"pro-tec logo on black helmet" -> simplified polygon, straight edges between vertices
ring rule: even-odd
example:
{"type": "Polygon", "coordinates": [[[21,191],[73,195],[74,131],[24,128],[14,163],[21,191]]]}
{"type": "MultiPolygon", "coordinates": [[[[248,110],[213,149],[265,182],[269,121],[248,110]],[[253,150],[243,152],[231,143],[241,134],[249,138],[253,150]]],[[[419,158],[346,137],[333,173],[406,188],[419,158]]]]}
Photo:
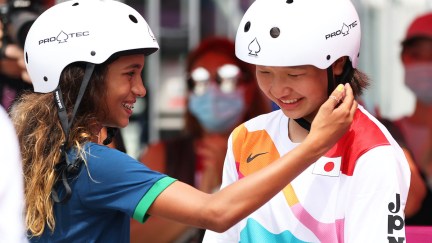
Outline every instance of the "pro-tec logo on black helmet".
{"type": "Polygon", "coordinates": [[[89,31],[76,32],[70,33],[68,34],[63,31],[62,31],[56,36],[58,37],[51,37],[40,40],[39,41],[39,45],[53,42],[58,41],[58,43],[63,43],[67,42],[69,38],[74,38],[85,37],[90,35],[89,31]]]}

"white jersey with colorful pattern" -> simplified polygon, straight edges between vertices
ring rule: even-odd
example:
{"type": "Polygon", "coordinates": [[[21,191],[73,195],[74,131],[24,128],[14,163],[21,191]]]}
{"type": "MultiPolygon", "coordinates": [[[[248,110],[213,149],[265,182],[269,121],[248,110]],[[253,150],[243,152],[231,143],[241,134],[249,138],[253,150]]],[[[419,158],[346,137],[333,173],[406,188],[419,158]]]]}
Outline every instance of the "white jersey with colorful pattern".
{"type": "MultiPolygon", "coordinates": [[[[359,106],[350,130],[342,137],[334,147],[297,177],[270,201],[224,233],[219,234],[211,231],[207,231],[203,242],[264,242],[369,242],[405,242],[404,211],[409,188],[410,176],[409,166],[401,149],[383,125],[359,106]]],[[[280,110],[252,119],[236,128],[231,134],[224,168],[222,188],[266,166],[299,145],[290,141],[288,134],[288,118],[280,110]]]]}

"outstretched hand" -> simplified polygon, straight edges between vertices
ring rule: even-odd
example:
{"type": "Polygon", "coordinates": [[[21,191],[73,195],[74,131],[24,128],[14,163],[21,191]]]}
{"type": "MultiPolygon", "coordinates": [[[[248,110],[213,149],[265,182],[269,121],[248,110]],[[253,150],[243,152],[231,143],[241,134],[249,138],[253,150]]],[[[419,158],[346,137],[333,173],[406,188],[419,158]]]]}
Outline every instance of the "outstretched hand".
{"type": "Polygon", "coordinates": [[[308,140],[312,139],[314,145],[320,147],[325,151],[329,150],[349,129],[354,117],[358,104],[354,99],[354,95],[351,87],[348,83],[344,85],[341,84],[335,89],[324,104],[320,108],[311,125],[311,129],[307,139],[308,140]]]}

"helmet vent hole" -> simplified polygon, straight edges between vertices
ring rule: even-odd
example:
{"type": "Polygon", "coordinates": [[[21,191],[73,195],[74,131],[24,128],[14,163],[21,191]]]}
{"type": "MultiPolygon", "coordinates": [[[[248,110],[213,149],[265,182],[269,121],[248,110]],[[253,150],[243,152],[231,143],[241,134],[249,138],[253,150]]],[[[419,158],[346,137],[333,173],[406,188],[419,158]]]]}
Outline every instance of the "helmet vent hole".
{"type": "Polygon", "coordinates": [[[49,79],[45,76],[44,75],[43,79],[46,83],[48,80],[49,79]]]}
{"type": "Polygon", "coordinates": [[[248,32],[250,30],[251,24],[249,20],[245,25],[244,28],[244,32],[248,32]]]}
{"type": "Polygon", "coordinates": [[[77,2],[73,4],[71,5],[73,6],[78,6],[80,4],[77,2]]]}
{"type": "Polygon", "coordinates": [[[27,64],[28,64],[28,53],[26,51],[25,55],[25,59],[27,64]]]}
{"type": "Polygon", "coordinates": [[[329,60],[331,59],[331,56],[329,55],[327,55],[326,59],[329,60]]]}
{"type": "Polygon", "coordinates": [[[276,38],[278,38],[280,34],[280,29],[277,27],[273,27],[272,29],[271,27],[270,33],[271,37],[276,38]]]}
{"type": "Polygon", "coordinates": [[[138,21],[135,16],[131,15],[129,15],[130,20],[135,23],[138,23],[138,21]]]}
{"type": "Polygon", "coordinates": [[[288,0],[285,2],[289,4],[293,3],[293,0],[288,0]]]}
{"type": "Polygon", "coordinates": [[[91,56],[95,56],[96,54],[96,52],[95,51],[91,51],[90,55],[91,53],[91,56]]]}

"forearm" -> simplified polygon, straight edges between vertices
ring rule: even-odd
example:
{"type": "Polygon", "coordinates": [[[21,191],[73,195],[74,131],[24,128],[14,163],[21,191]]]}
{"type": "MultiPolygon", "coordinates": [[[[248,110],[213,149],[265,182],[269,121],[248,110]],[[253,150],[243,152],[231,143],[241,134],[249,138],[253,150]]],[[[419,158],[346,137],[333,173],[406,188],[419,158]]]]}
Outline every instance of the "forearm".
{"type": "Polygon", "coordinates": [[[201,226],[220,232],[224,231],[254,211],[260,206],[272,198],[325,152],[326,148],[317,146],[309,140],[306,140],[296,148],[272,163],[271,165],[262,169],[257,173],[251,174],[235,183],[210,196],[210,204],[205,204],[203,209],[197,212],[203,212],[202,218],[207,220],[201,226]]]}
{"type": "MultiPolygon", "coordinates": [[[[263,205],[273,197],[309,166],[327,151],[345,134],[352,122],[357,106],[350,86],[346,84],[347,92],[341,104],[330,98],[321,107],[312,124],[310,132],[304,141],[296,148],[256,173],[250,175],[214,194],[207,194],[179,181],[172,184],[161,193],[146,212],[151,215],[157,215],[191,225],[208,229],[219,232],[224,231],[263,205]]],[[[343,85],[331,94],[341,101],[344,94],[343,85]]]]}
{"type": "Polygon", "coordinates": [[[222,232],[228,229],[267,202],[287,185],[298,175],[321,156],[329,148],[318,145],[307,138],[304,142],[297,147],[268,166],[240,180],[213,194],[204,193],[184,183],[177,181],[163,191],[154,202],[147,212],[151,215],[158,216],[173,220],[197,227],[209,229],[213,231],[222,232]]]}

